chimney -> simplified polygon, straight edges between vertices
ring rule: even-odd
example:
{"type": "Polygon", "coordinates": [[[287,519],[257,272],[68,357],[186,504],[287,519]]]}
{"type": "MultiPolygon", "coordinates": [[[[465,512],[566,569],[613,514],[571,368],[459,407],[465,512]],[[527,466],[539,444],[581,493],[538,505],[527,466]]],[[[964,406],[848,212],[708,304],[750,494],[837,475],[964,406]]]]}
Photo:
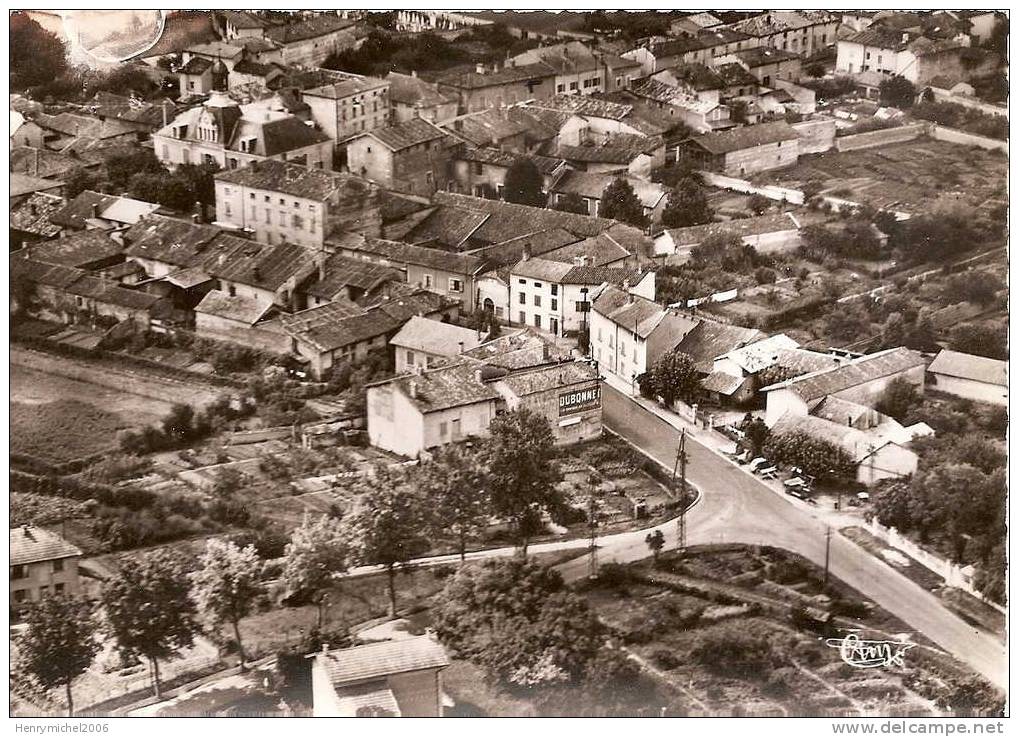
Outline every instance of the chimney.
{"type": "Polygon", "coordinates": [[[321,254],[316,257],[316,262],[318,274],[318,281],[325,281],[325,275],[326,257],[321,254]]]}
{"type": "Polygon", "coordinates": [[[203,204],[199,201],[195,201],[194,206],[195,213],[198,215],[198,220],[195,222],[204,222],[204,208],[203,204]]]}
{"type": "Polygon", "coordinates": [[[485,70],[484,66],[482,63],[478,63],[477,65],[476,63],[476,73],[479,74],[484,74],[485,70]]]}
{"type": "Polygon", "coordinates": [[[585,262],[585,256],[581,255],[576,255],[573,259],[575,266],[582,266],[586,265],[585,262]]]}
{"type": "Polygon", "coordinates": [[[411,76],[414,78],[417,78],[417,70],[412,70],[411,72],[411,76]]]}
{"type": "Polygon", "coordinates": [[[531,246],[529,242],[523,246],[521,258],[521,261],[527,261],[531,256],[531,246]]]}
{"type": "Polygon", "coordinates": [[[91,203],[91,218],[98,218],[98,203],[91,203]]]}
{"type": "Polygon", "coordinates": [[[480,369],[476,369],[474,373],[475,381],[480,384],[483,381],[482,376],[482,370],[479,368],[480,369]]]}
{"type": "Polygon", "coordinates": [[[905,44],[909,42],[909,35],[907,32],[903,32],[902,35],[901,41],[904,45],[905,44]]]}
{"type": "Polygon", "coordinates": [[[226,254],[224,253],[220,253],[218,257],[218,264],[222,266],[225,262],[226,258],[226,254]]]}
{"type": "Polygon", "coordinates": [[[252,270],[252,276],[255,281],[261,281],[261,274],[259,266],[255,266],[252,270]]]}
{"type": "Polygon", "coordinates": [[[192,214],[191,219],[193,223],[198,224],[200,221],[199,215],[197,213],[193,213],[195,214],[192,214]]]}
{"type": "Polygon", "coordinates": [[[458,343],[459,349],[458,353],[463,353],[464,351],[464,341],[459,341],[458,343]]]}
{"type": "Polygon", "coordinates": [[[164,128],[168,125],[168,117],[167,110],[165,102],[161,105],[162,115],[162,122],[164,128]]]}
{"type": "Polygon", "coordinates": [[[417,383],[414,379],[408,382],[408,387],[410,398],[415,399],[417,398],[417,383]]]}

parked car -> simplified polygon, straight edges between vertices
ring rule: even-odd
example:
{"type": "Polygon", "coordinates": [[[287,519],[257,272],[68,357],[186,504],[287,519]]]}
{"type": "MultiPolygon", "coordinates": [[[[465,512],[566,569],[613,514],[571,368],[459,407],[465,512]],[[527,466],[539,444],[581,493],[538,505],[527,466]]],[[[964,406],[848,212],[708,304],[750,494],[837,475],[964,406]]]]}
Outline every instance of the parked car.
{"type": "Polygon", "coordinates": [[[785,494],[807,501],[813,501],[809,493],[801,488],[786,488],[785,494]]]}
{"type": "Polygon", "coordinates": [[[750,461],[749,466],[750,472],[755,472],[763,465],[768,463],[767,459],[762,457],[757,457],[750,461]]]}
{"type": "Polygon", "coordinates": [[[769,479],[773,479],[777,478],[778,474],[778,468],[775,466],[771,466],[759,469],[758,474],[763,478],[769,479]]]}

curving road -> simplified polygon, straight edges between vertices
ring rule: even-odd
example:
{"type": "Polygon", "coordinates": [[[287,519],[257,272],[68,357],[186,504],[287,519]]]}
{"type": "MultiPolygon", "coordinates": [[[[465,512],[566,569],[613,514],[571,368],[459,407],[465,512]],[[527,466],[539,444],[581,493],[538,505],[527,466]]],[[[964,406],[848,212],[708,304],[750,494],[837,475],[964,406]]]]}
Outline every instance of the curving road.
{"type": "MultiPolygon", "coordinates": [[[[687,515],[687,544],[732,542],[768,544],[798,553],[819,565],[824,565],[826,525],[807,504],[777,494],[742,467],[732,463],[687,434],[687,479],[702,492],[702,497],[687,515]]],[[[833,530],[830,549],[830,572],[1004,689],[1007,685],[1007,657],[1004,645],[995,638],[970,625],[943,606],[941,600],[833,530]]],[[[604,424],[670,468],[674,462],[680,434],[676,428],[603,383],[604,424]]],[[[598,561],[631,562],[648,556],[644,530],[601,538],[598,561]]],[[[574,579],[587,575],[587,559],[581,558],[563,564],[560,569],[567,578],[574,579]]],[[[667,538],[667,548],[676,545],[676,525],[671,523],[660,526],[667,538]]]]}

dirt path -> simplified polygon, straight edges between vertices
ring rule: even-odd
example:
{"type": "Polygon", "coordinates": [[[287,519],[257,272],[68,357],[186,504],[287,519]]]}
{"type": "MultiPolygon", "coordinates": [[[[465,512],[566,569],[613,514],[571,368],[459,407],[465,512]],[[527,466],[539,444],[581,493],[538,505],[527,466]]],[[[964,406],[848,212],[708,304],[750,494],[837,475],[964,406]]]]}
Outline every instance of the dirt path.
{"type": "Polygon", "coordinates": [[[225,389],[197,382],[186,382],[131,368],[120,368],[36,351],[12,344],[10,348],[10,401],[28,404],[39,404],[64,399],[72,399],[88,403],[123,415],[139,425],[157,422],[166,414],[174,403],[180,402],[203,407],[215,400],[225,389]]]}

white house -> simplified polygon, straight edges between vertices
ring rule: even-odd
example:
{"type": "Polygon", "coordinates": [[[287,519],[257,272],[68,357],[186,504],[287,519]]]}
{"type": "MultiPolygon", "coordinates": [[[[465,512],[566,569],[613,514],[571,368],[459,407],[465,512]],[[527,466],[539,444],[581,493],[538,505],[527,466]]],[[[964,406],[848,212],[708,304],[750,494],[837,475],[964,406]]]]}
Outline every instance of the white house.
{"type": "Polygon", "coordinates": [[[941,351],[927,368],[928,386],[937,391],[977,401],[1004,406],[1008,405],[1008,364],[1004,361],[953,351],[945,350],[941,351]]]}

